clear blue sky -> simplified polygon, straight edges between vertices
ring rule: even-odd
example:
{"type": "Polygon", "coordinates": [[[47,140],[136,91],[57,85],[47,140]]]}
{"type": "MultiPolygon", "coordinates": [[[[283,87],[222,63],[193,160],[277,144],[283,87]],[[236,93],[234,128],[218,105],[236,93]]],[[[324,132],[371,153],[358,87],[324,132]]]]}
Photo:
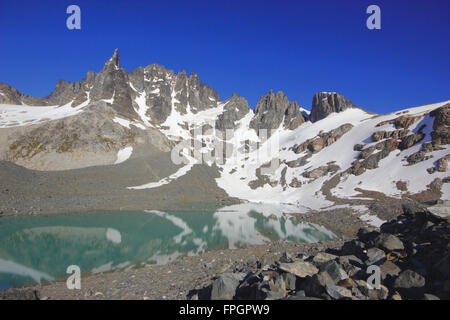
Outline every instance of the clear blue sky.
{"type": "Polygon", "coordinates": [[[257,1],[247,0],[169,1],[96,1],[42,1],[0,0],[0,81],[8,83],[25,93],[37,96],[45,96],[51,92],[59,79],[80,81],[89,69],[98,72],[115,48],[119,48],[122,66],[128,70],[156,62],[177,72],[182,70],[198,72],[201,80],[217,90],[223,100],[235,92],[246,98],[253,108],[260,96],[271,89],[284,91],[291,100],[297,100],[301,106],[310,107],[313,95],[316,91],[339,91],[359,106],[378,113],[390,112],[401,108],[450,99],[450,0],[373,0],[257,1]],[[71,31],[66,28],[66,7],[75,3],[81,7],[81,30],[71,31]],[[375,3],[381,7],[381,30],[367,30],[366,25],[366,7],[375,3]]]}

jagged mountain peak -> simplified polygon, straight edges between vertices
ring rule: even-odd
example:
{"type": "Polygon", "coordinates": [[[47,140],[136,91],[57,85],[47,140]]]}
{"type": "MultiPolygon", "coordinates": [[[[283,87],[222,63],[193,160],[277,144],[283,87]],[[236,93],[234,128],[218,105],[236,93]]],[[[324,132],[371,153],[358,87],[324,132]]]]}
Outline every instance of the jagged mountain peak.
{"type": "Polygon", "coordinates": [[[269,130],[276,129],[284,122],[284,128],[292,130],[300,125],[305,122],[305,120],[299,107],[298,102],[294,101],[290,102],[286,94],[281,91],[275,92],[271,89],[268,94],[262,95],[255,108],[255,116],[252,120],[250,126],[257,131],[261,129],[265,129],[269,130]]]}
{"type": "Polygon", "coordinates": [[[120,59],[119,55],[118,48],[116,48],[111,58],[105,63],[105,67],[110,66],[110,65],[117,69],[121,68],[120,67],[120,59]]]}
{"type": "Polygon", "coordinates": [[[341,112],[349,108],[359,108],[341,94],[337,92],[317,92],[313,98],[310,119],[313,122],[315,122],[325,118],[330,114],[336,112],[336,113],[341,112]]]}

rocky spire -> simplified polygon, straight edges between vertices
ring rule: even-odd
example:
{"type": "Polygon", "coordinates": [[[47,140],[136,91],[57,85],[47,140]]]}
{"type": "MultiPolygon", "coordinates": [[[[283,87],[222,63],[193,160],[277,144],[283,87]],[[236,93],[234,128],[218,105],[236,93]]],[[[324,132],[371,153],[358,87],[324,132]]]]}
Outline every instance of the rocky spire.
{"type": "Polygon", "coordinates": [[[118,49],[116,48],[114,52],[112,57],[105,63],[105,67],[112,65],[115,69],[119,69],[120,67],[120,61],[118,49]]]}

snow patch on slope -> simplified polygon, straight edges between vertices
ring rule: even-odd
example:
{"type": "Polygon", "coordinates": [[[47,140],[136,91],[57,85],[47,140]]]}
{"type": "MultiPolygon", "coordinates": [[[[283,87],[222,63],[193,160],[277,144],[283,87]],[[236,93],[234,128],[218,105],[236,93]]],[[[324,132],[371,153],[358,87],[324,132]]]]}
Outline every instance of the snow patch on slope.
{"type": "Polygon", "coordinates": [[[71,107],[73,101],[61,106],[36,106],[18,105],[0,104],[0,128],[16,127],[21,126],[26,126],[41,123],[47,121],[60,119],[73,116],[83,111],[83,108],[87,106],[90,102],[90,99],[75,107],[71,107]]]}
{"type": "Polygon", "coordinates": [[[117,117],[113,118],[113,121],[129,129],[130,129],[130,125],[133,125],[143,130],[147,129],[146,128],[145,126],[137,122],[124,119],[122,118],[117,117]]]}
{"type": "Polygon", "coordinates": [[[114,164],[119,164],[123,162],[124,162],[129,159],[132,153],[133,149],[133,147],[126,147],[118,151],[117,155],[117,159],[114,164]]]}

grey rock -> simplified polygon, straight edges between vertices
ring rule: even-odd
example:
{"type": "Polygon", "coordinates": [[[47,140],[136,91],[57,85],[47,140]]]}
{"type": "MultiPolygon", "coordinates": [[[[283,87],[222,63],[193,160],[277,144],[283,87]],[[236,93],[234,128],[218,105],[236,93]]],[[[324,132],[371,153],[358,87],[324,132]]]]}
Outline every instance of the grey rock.
{"type": "Polygon", "coordinates": [[[336,283],[327,272],[323,271],[316,274],[311,277],[308,277],[301,288],[305,291],[308,296],[312,296],[319,297],[325,292],[325,286],[328,284],[336,284],[336,283]]]}
{"type": "Polygon", "coordinates": [[[284,273],[281,275],[283,279],[285,284],[286,290],[293,291],[297,290],[296,289],[297,283],[297,278],[294,274],[290,273],[284,273]]]}
{"type": "Polygon", "coordinates": [[[271,272],[267,272],[267,275],[263,277],[263,282],[259,283],[257,292],[256,297],[257,299],[272,300],[276,300],[284,298],[287,294],[286,287],[284,280],[277,272],[273,271],[271,272]]]}
{"type": "Polygon", "coordinates": [[[209,86],[199,81],[198,75],[192,72],[188,80],[188,99],[191,110],[194,113],[205,110],[209,108],[216,107],[219,100],[219,96],[215,90],[209,86]]]}
{"type": "MultiPolygon", "coordinates": [[[[446,200],[441,203],[431,206],[427,208],[430,213],[435,217],[439,219],[445,219],[450,222],[450,201],[446,200]]],[[[438,222],[435,220],[434,220],[434,221],[438,222]]]]}
{"type": "Polygon", "coordinates": [[[421,132],[418,132],[407,136],[402,140],[398,146],[398,149],[403,150],[410,148],[410,147],[419,142],[423,139],[425,138],[425,134],[421,132]]]}
{"type": "Polygon", "coordinates": [[[140,67],[136,68],[138,69],[134,69],[130,71],[129,75],[129,79],[132,86],[138,91],[143,91],[145,82],[144,68],[140,67]]]}
{"type": "Polygon", "coordinates": [[[379,265],[386,261],[386,255],[384,251],[380,249],[376,248],[370,248],[369,250],[368,248],[366,255],[367,255],[367,259],[364,263],[368,266],[373,265],[379,265]]]}
{"type": "Polygon", "coordinates": [[[408,156],[407,161],[409,164],[413,165],[426,160],[429,159],[429,158],[430,157],[426,156],[426,152],[422,150],[420,150],[408,156]]]}
{"type": "Polygon", "coordinates": [[[315,265],[319,267],[329,261],[337,259],[338,257],[335,255],[324,252],[319,252],[313,257],[312,261],[315,265]]]}
{"type": "Polygon", "coordinates": [[[377,289],[375,288],[369,288],[369,287],[366,281],[362,280],[356,280],[357,288],[367,299],[372,300],[383,300],[387,299],[389,294],[389,290],[386,286],[382,285],[377,289]]]}
{"type": "Polygon", "coordinates": [[[307,178],[316,179],[321,177],[329,173],[334,173],[341,169],[338,165],[336,165],[331,163],[326,166],[321,166],[317,168],[310,171],[305,171],[302,175],[307,178]]]}
{"type": "Polygon", "coordinates": [[[308,162],[308,160],[307,160],[310,156],[311,155],[308,155],[301,157],[295,160],[289,161],[285,163],[291,168],[294,168],[303,166],[307,164],[308,162]]]}
{"type": "Polygon", "coordinates": [[[292,263],[293,261],[292,255],[285,251],[280,258],[280,262],[285,263],[292,263]]]}
{"type": "Polygon", "coordinates": [[[384,263],[380,265],[380,268],[382,280],[384,280],[388,277],[393,277],[398,276],[401,271],[401,270],[397,265],[390,261],[385,261],[384,263]]]}
{"type": "Polygon", "coordinates": [[[335,283],[337,283],[342,280],[349,278],[348,274],[346,272],[336,261],[332,260],[329,261],[321,265],[320,269],[321,273],[323,271],[328,273],[335,283]]]}
{"type": "Polygon", "coordinates": [[[294,130],[295,129],[305,122],[305,119],[303,113],[301,112],[297,101],[293,101],[295,102],[290,103],[288,107],[285,112],[284,122],[283,124],[286,129],[294,130]]]}
{"type": "Polygon", "coordinates": [[[221,131],[225,134],[227,129],[235,129],[237,124],[236,122],[242,119],[251,110],[246,99],[237,95],[237,94],[233,93],[232,97],[225,101],[226,104],[224,108],[224,113],[220,114],[217,120],[215,125],[217,129],[221,131]]]}
{"type": "Polygon", "coordinates": [[[239,300],[257,299],[257,293],[259,289],[259,284],[262,280],[261,276],[253,273],[249,273],[243,280],[237,288],[235,298],[239,300]]]}
{"type": "Polygon", "coordinates": [[[312,103],[312,107],[310,117],[311,122],[315,122],[325,118],[330,114],[336,112],[341,112],[347,109],[356,107],[352,102],[347,99],[342,95],[338,93],[319,92],[314,95],[312,103]]]}
{"type": "Polygon", "coordinates": [[[250,123],[250,127],[256,130],[259,135],[261,129],[267,130],[267,137],[271,136],[270,130],[278,128],[284,120],[285,129],[294,129],[306,121],[305,120],[296,102],[291,103],[283,92],[280,91],[275,94],[272,90],[268,94],[261,96],[261,98],[258,102],[255,108],[255,115],[250,123]]]}
{"type": "Polygon", "coordinates": [[[351,278],[361,272],[361,270],[364,266],[364,264],[360,259],[353,255],[347,255],[345,256],[340,256],[338,260],[339,263],[351,278]]]}
{"type": "Polygon", "coordinates": [[[319,270],[312,264],[308,262],[302,261],[296,261],[292,263],[282,263],[279,265],[279,269],[285,272],[291,273],[301,278],[308,277],[306,276],[311,276],[319,272],[319,270]]]}
{"type": "Polygon", "coordinates": [[[351,291],[343,287],[338,286],[329,284],[327,284],[326,287],[326,291],[328,295],[337,300],[344,299],[351,299],[352,297],[351,291]]]}
{"type": "Polygon", "coordinates": [[[425,278],[423,277],[419,274],[409,269],[406,270],[402,272],[401,272],[397,279],[395,280],[394,287],[397,288],[403,289],[418,288],[425,286],[425,278]]]}
{"type": "Polygon", "coordinates": [[[391,234],[382,233],[381,235],[377,237],[376,242],[377,246],[389,252],[390,251],[399,251],[404,250],[404,246],[402,241],[396,236],[391,234]]]}
{"type": "Polygon", "coordinates": [[[20,105],[22,104],[38,106],[44,106],[49,105],[49,101],[44,98],[36,98],[25,94],[14,88],[6,83],[0,82],[0,93],[2,93],[0,96],[0,104],[9,104],[20,105]]]}
{"type": "Polygon", "coordinates": [[[212,283],[211,294],[211,300],[232,300],[236,293],[236,289],[238,288],[240,282],[245,276],[245,274],[239,273],[224,273],[217,279],[212,283]]]}

